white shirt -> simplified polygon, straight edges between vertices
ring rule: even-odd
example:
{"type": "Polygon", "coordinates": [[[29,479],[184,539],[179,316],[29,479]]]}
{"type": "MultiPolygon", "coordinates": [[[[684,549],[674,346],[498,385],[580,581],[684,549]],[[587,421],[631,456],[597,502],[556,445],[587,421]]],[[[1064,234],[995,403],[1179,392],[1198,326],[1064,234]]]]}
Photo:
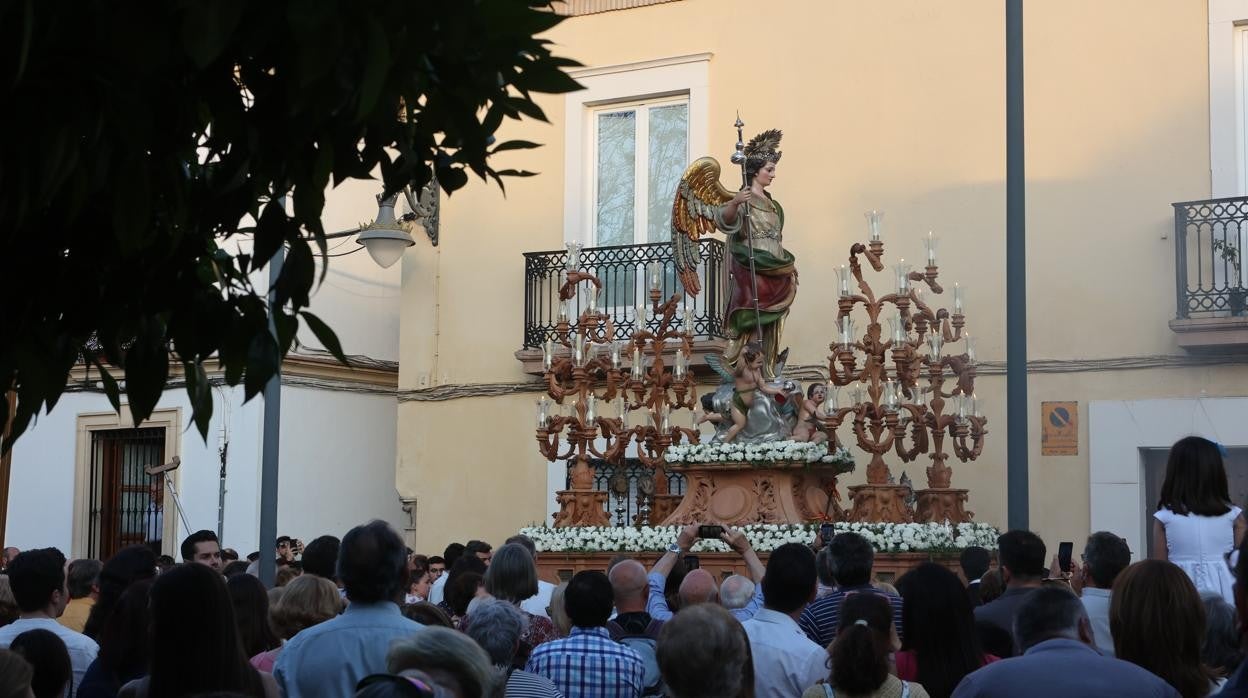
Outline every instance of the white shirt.
{"type": "Polygon", "coordinates": [[[29,630],[38,629],[45,629],[54,633],[65,643],[71,663],[72,673],[73,694],[76,695],[84,674],[88,667],[97,658],[99,647],[95,640],[65,627],[54,620],[43,618],[33,618],[31,619],[20,619],[0,629],[0,647],[7,648],[18,635],[29,630]]]}
{"type": "Polygon", "coordinates": [[[547,609],[550,604],[552,595],[556,585],[550,583],[545,581],[539,580],[537,594],[521,602],[520,609],[533,615],[550,618],[547,609]]]}
{"type": "Polygon", "coordinates": [[[790,616],[764,607],[742,624],[749,638],[754,661],[756,698],[794,698],[829,675],[827,651],[808,638],[790,616]]]}
{"type": "Polygon", "coordinates": [[[444,599],[444,591],[447,579],[449,578],[449,570],[441,575],[431,586],[429,594],[428,602],[435,605],[441,603],[444,599]]]}
{"type": "Polygon", "coordinates": [[[1083,587],[1081,600],[1089,618],[1094,635],[1095,645],[1105,656],[1115,657],[1114,645],[1109,623],[1109,610],[1111,599],[1111,590],[1089,587],[1083,587]]]}

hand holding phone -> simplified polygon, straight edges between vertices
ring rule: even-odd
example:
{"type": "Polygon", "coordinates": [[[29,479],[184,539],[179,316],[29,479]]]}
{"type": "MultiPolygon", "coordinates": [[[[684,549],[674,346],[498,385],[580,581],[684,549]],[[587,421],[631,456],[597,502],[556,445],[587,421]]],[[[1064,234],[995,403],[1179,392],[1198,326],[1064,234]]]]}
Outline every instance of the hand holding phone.
{"type": "Polygon", "coordinates": [[[698,537],[702,539],[716,540],[720,540],[720,537],[724,530],[723,526],[719,525],[700,525],[698,528],[698,537]]]}
{"type": "Polygon", "coordinates": [[[1059,542],[1058,556],[1059,568],[1064,573],[1070,573],[1072,568],[1073,542],[1059,542]]]}

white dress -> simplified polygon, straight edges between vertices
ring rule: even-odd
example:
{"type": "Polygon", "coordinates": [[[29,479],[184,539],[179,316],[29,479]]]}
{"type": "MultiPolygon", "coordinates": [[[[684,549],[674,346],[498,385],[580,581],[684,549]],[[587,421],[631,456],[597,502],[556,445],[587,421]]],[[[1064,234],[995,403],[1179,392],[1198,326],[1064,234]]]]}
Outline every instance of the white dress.
{"type": "Polygon", "coordinates": [[[1229,512],[1219,516],[1179,515],[1166,508],[1160,509],[1153,516],[1164,526],[1169,561],[1180,567],[1191,579],[1199,592],[1211,592],[1219,594],[1230,604],[1234,605],[1233,585],[1235,580],[1227,566],[1225,555],[1234,549],[1234,521],[1243,511],[1237,506],[1232,506],[1229,512]]]}

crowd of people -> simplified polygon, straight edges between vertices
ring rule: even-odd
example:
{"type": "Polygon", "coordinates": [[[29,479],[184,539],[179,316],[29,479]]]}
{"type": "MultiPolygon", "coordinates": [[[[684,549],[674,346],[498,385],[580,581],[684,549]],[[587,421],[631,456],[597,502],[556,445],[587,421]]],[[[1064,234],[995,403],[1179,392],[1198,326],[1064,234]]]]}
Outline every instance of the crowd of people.
{"type": "Polygon", "coordinates": [[[1248,670],[1241,646],[1248,619],[1248,563],[1242,514],[1229,497],[1222,452],[1214,442],[1190,437],[1173,446],[1157,510],[1150,558],[1135,562],[1124,538],[1104,530],[1088,536],[1078,562],[1061,560],[1033,531],[1013,530],[999,536],[997,552],[969,547],[954,568],[926,561],[887,585],[874,574],[874,547],[856,532],[779,546],[763,562],[739,529],[686,527],[649,569],[638,560],[621,554],[604,570],[583,570],[557,585],[539,577],[535,544],[520,534],[495,547],[478,539],[448,546],[439,557],[415,554],[387,523],[375,521],[310,542],[279,538],[278,582],[269,589],[258,579],[258,554],[241,560],[206,530],[183,540],[179,565],[141,544],[124,548],[105,561],[72,560],[54,549],[4,550],[0,597],[0,696],[150,697],[213,696],[390,698],[408,696],[735,698],[1066,696],[1248,696],[1248,670]],[[739,556],[744,574],[719,577],[689,566],[685,556],[701,536],[713,533],[739,556]]]}

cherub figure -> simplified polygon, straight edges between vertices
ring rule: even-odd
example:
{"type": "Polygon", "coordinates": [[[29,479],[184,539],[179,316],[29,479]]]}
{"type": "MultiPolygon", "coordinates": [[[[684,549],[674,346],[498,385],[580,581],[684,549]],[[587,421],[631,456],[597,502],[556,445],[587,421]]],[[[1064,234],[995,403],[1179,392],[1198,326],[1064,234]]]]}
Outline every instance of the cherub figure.
{"type": "Polygon", "coordinates": [[[746,425],[747,415],[754,400],[756,390],[768,396],[775,396],[783,393],[779,387],[767,383],[762,376],[764,353],[762,345],[756,342],[750,342],[742,350],[741,360],[733,373],[734,385],[730,416],[734,422],[723,435],[723,442],[731,442],[746,425]]]}
{"type": "Polygon", "coordinates": [[[805,398],[801,402],[798,419],[791,436],[791,440],[800,442],[823,443],[829,438],[817,418],[823,414],[821,407],[826,397],[826,387],[821,383],[813,383],[808,387],[805,398]]]}

